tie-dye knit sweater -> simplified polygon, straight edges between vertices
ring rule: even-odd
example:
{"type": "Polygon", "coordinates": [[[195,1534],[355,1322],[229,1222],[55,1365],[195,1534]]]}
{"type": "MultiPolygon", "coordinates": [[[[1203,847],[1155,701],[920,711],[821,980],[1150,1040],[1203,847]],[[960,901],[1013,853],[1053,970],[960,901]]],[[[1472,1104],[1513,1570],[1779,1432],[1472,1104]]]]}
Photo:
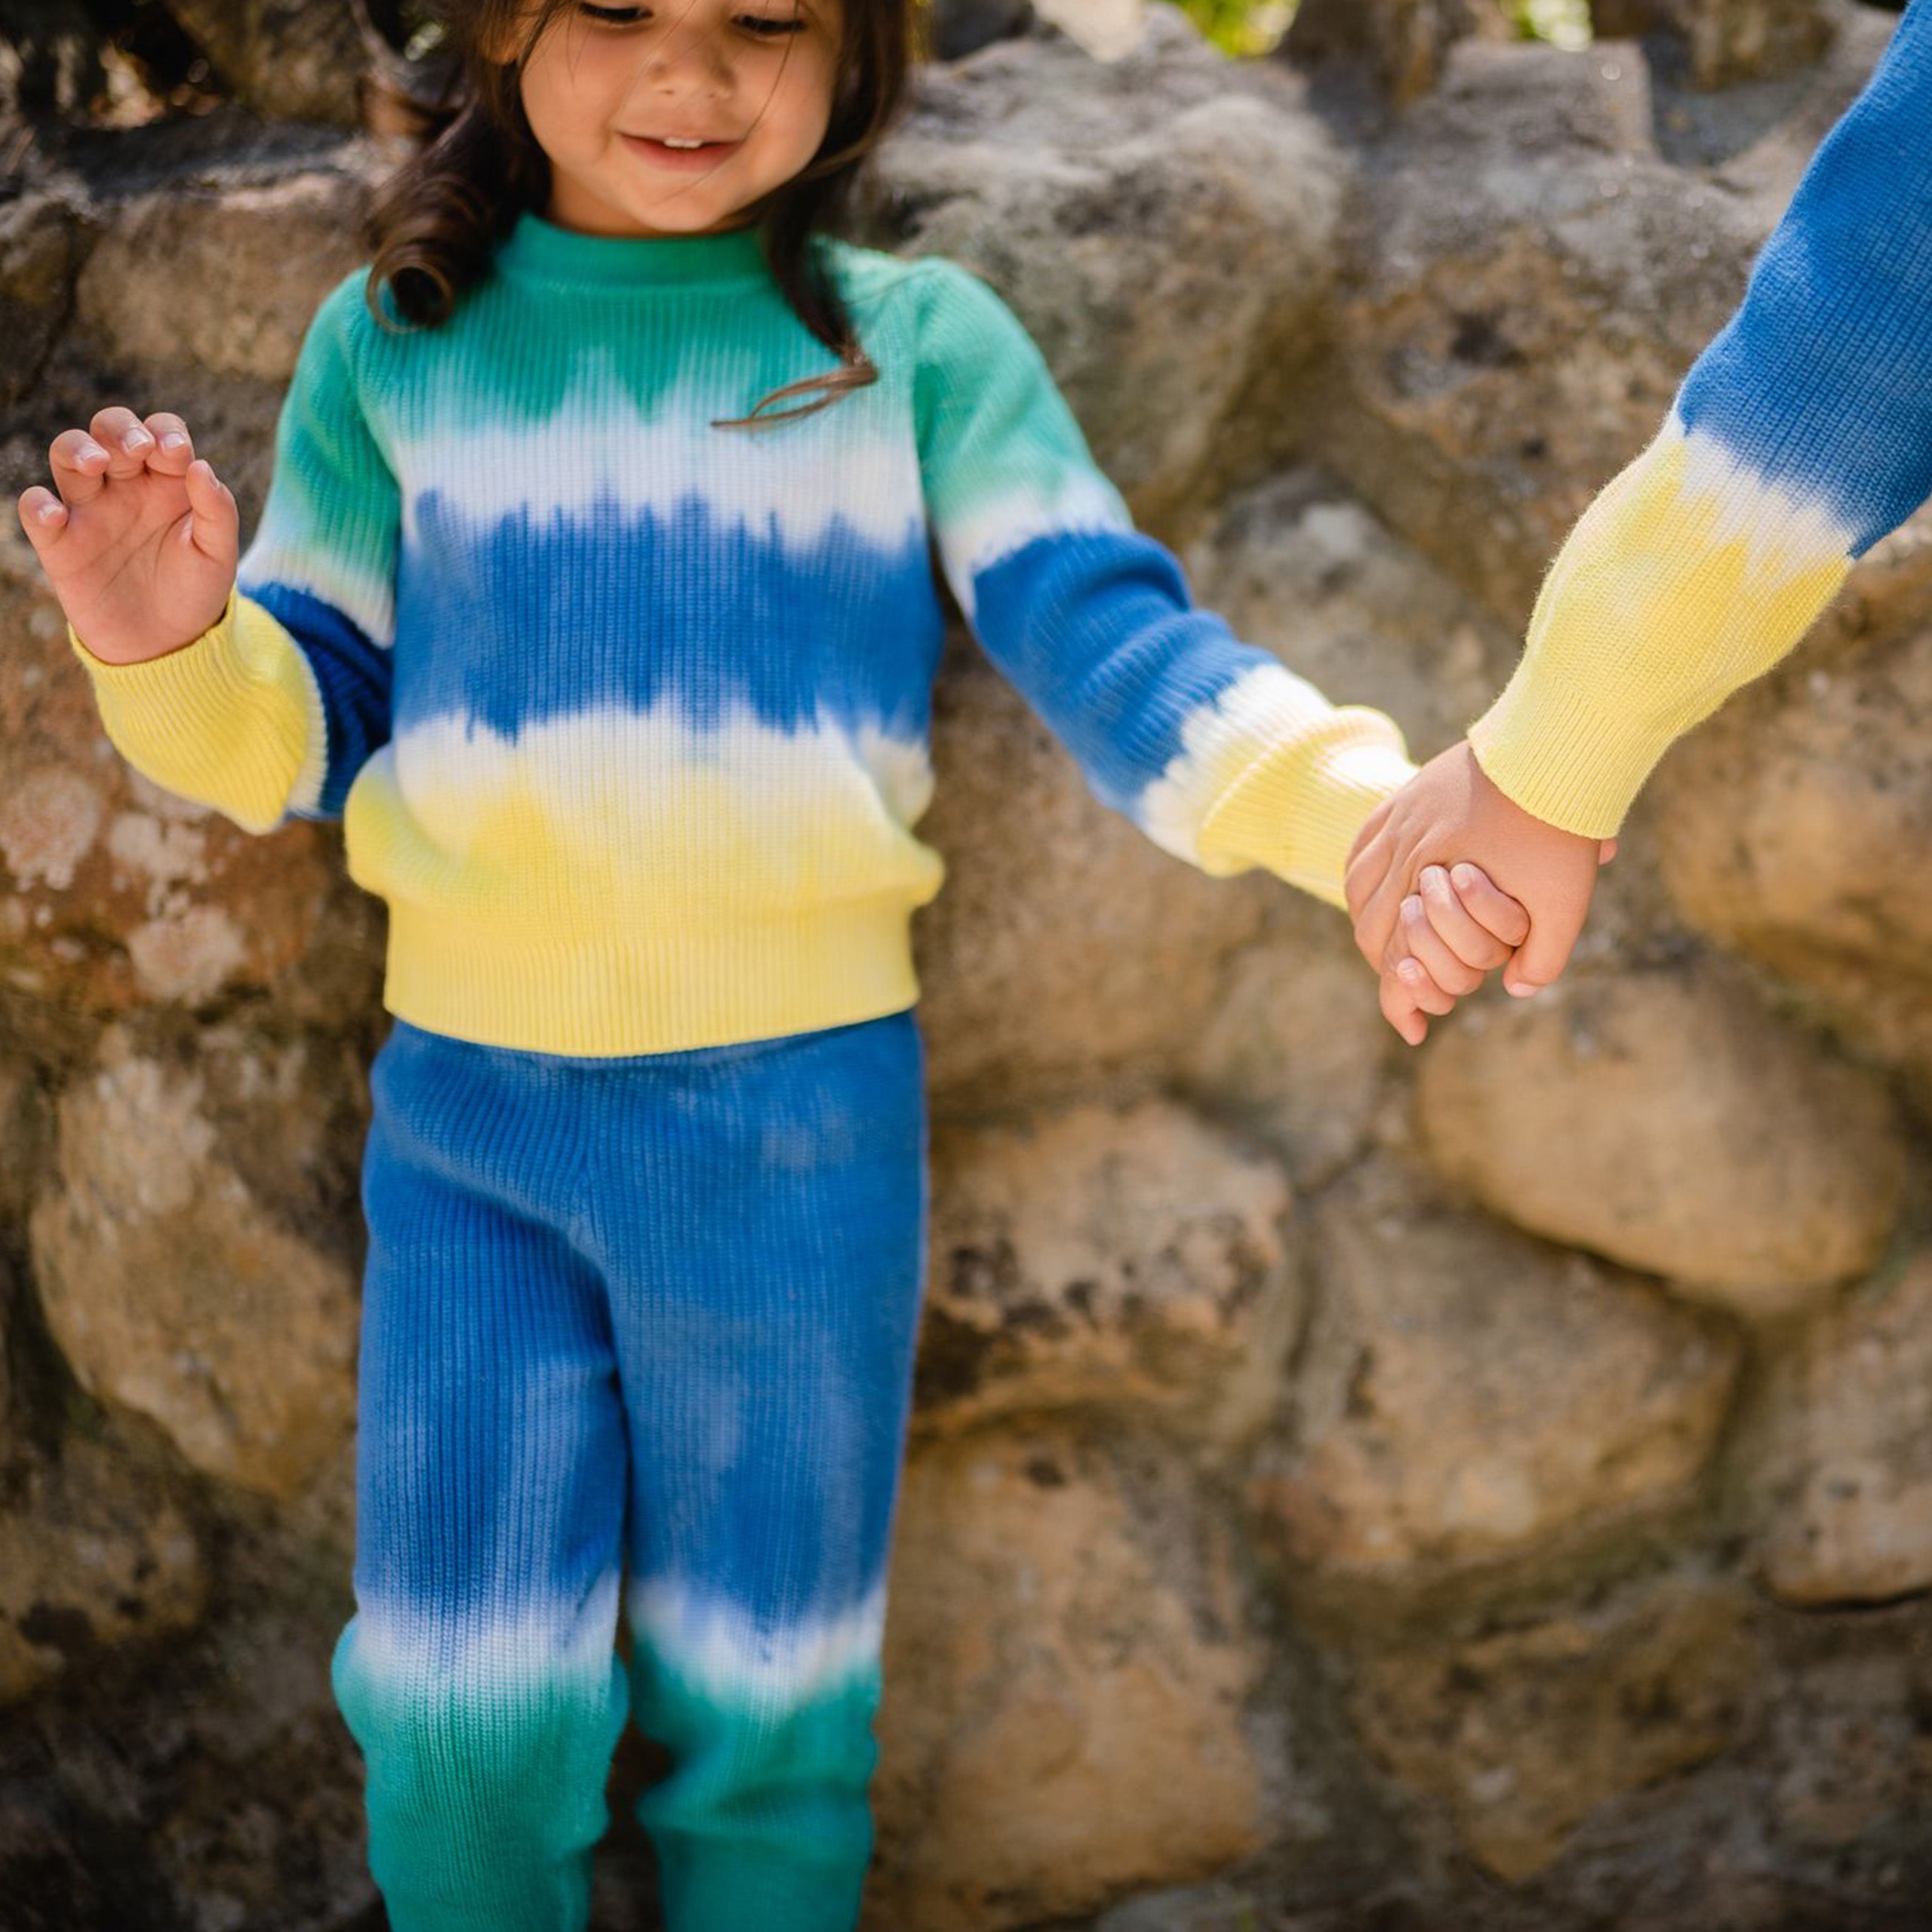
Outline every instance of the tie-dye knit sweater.
{"type": "Polygon", "coordinates": [[[1340,707],[1192,601],[1171,552],[1134,528],[1026,334],[990,288],[954,263],[820,244],[881,379],[812,415],[750,432],[711,426],[831,361],[784,303],[749,230],[691,238],[591,237],[525,214],[447,325],[396,334],[367,313],[361,269],[330,291],[306,338],[280,421],[268,498],[222,618],[199,638],[146,663],[107,666],[69,631],[115,744],[155,782],[261,831],[294,816],[342,818],[349,875],[390,908],[384,1004],[420,1026],[489,1043],[583,1054],[667,1051],[832,1026],[912,1004],[909,915],[939,888],[943,862],[912,831],[931,792],[928,727],[944,623],[931,550],[981,644],[1077,759],[1091,789],[1165,850],[1217,875],[1260,865],[1338,905],[1344,857],[1364,817],[1413,771],[1396,727],[1374,709],[1340,707]]]}
{"type": "Polygon", "coordinates": [[[1524,654],[1506,690],[1469,733],[1478,763],[1507,795],[1538,817],[1586,836],[1610,836],[1669,744],[1786,654],[1837,591],[1851,564],[1932,495],[1932,0],[1912,0],[1871,82],[1825,141],[1755,266],[1741,308],[1690,370],[1657,438],[1588,509],[1553,564],[1534,611],[1524,654]]]}

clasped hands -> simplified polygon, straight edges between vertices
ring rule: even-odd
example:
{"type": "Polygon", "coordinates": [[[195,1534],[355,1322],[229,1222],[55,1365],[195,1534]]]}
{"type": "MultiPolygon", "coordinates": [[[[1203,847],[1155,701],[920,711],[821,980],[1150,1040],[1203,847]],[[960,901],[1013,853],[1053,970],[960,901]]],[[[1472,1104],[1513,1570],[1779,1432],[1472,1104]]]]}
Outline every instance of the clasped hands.
{"type": "Polygon", "coordinates": [[[1411,1046],[1426,1038],[1429,1017],[1444,1015],[1499,966],[1511,994],[1526,997],[1560,976],[1583,928],[1600,867],[1614,855],[1618,843],[1571,833],[1536,817],[1512,801],[1485,776],[1466,740],[1424,764],[1406,787],[1380,805],[1358,835],[1348,860],[1344,888],[1358,946],[1380,977],[1380,1004],[1385,1017],[1411,1046]]]}

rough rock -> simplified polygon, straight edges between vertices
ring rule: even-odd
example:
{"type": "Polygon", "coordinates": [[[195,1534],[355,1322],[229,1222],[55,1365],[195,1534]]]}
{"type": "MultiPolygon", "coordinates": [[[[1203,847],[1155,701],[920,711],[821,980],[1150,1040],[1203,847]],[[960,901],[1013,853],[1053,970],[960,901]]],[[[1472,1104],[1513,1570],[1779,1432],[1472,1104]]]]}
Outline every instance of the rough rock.
{"type": "Polygon", "coordinates": [[[1289,894],[1274,909],[1265,936],[1237,955],[1212,1009],[1192,1034],[1179,1078],[1198,1106],[1235,1118],[1277,1150],[1298,1188],[1323,1186],[1368,1144],[1380,1114],[1396,1091],[1401,1046],[1376,1007],[1374,983],[1339,913],[1305,895],[1289,894]]]}
{"type": "Polygon", "coordinates": [[[1706,935],[1749,954],[1816,997],[1823,1013],[1861,1045],[1910,1073],[1922,1087],[1932,1081],[1932,977],[1926,965],[1932,915],[1932,751],[1915,722],[1932,703],[1932,632],[1920,630],[1900,641],[1814,657],[1809,645],[1772,678],[1747,688],[1675,752],[1659,776],[1660,859],[1664,878],[1684,917],[1706,935]]]}
{"type": "Polygon", "coordinates": [[[278,118],[320,121],[352,125],[358,119],[360,98],[356,82],[367,55],[350,0],[165,0],[168,11],[199,45],[223,81],[248,106],[278,118]]]}
{"type": "Polygon", "coordinates": [[[1417,1587],[1460,1570],[1516,1558],[1681,1506],[1696,1492],[1725,1412],[1737,1357],[1734,1343],[1630,1277],[1429,1199],[1392,1167],[1378,1161],[1357,1169],[1326,1193],[1314,1211],[1318,1298],[1296,1374],[1287,1439],[1257,1461],[1250,1498],[1291,1566],[1321,1580],[1417,1587]]]}
{"type": "MultiPolygon", "coordinates": [[[[309,1058],[300,1042],[279,1049],[207,1038],[186,1066],[142,1054],[118,1027],[105,1038],[97,1069],[71,1086],[58,1103],[58,1161],[29,1220],[34,1267],[48,1327],[88,1393],[149,1418],[193,1466],[222,1480],[287,1500],[302,1491],[352,1428],[357,1321],[355,1276],[346,1257],[306,1241],[283,1220],[315,1189],[303,1161],[336,1123],[321,1095],[304,1091],[309,1058]],[[249,1130],[270,1120],[281,1130],[278,1140],[249,1130]],[[229,1134],[254,1143],[245,1152],[223,1144],[229,1134]]],[[[348,1220],[338,1182],[332,1216],[338,1229],[348,1220]]]]}
{"type": "Polygon", "coordinates": [[[1127,1888],[1203,1878],[1263,1841],[1269,1748],[1244,1715],[1266,1667],[1244,1606],[1232,1543],[1168,1460],[1133,1469],[1056,1433],[1028,1433],[931,1447],[915,1457],[906,1475],[890,1588],[877,1801],[880,1851],[867,1896],[867,1926],[934,1932],[991,1932],[1091,1910],[1127,1888]]]}
{"type": "Polygon", "coordinates": [[[1367,703],[1387,712],[1401,728],[1418,762],[1455,741],[1508,679],[1521,642],[1446,574],[1395,537],[1366,506],[1317,469],[1294,466],[1239,494],[1186,548],[1183,558],[1199,603],[1220,614],[1240,638],[1266,645],[1337,703],[1367,703]]]}
{"type": "Polygon", "coordinates": [[[1567,977],[1530,1001],[1470,1011],[1432,1044],[1417,1078],[1417,1115],[1435,1168],[1494,1211],[1529,1230],[1670,1278],[1684,1291],[1749,1315],[1788,1312],[1873,1266],[1884,1251],[1899,1215],[1906,1155],[1882,1086],[1784,1026],[1735,973],[1710,966],[1567,977]]]}
{"type": "Polygon", "coordinates": [[[1504,10],[1499,0],[1301,0],[1284,44],[1287,57],[1300,64],[1315,66],[1338,58],[1365,63],[1389,96],[1398,104],[1411,102],[1431,90],[1438,82],[1447,49],[1454,41],[1476,31],[1497,37],[1507,29],[1504,10]]]}
{"type": "Polygon", "coordinates": [[[1816,1607],[1778,1617],[1772,1628],[1779,1646],[1777,1694],[1769,1709],[1771,1829],[1781,1841],[1818,1858],[1834,1872],[1872,1876],[1907,1910],[1923,1900],[1932,1862],[1924,1820],[1932,1813],[1932,1743],[1924,1717],[1932,1694],[1932,1601],[1922,1595],[1911,1601],[1836,1616],[1816,1607]]]}
{"type": "Polygon", "coordinates": [[[1758,1524],[1755,1562],[1765,1583],[1780,1598],[1802,1605],[1884,1601],[1932,1587],[1932,1259],[1920,1255],[1895,1278],[1884,1275],[1810,1324],[1795,1348],[1772,1366],[1755,1451],[1746,1459],[1758,1524]]]}
{"type": "Polygon", "coordinates": [[[1152,1404],[1205,1423],[1217,1437],[1235,1438],[1265,1416],[1279,1395],[1285,1356],[1301,1315],[1301,1286],[1287,1227],[1293,1201],[1278,1166],[1171,1103],[1147,1103],[1119,1114],[1090,1106],[1014,1126],[943,1130],[935,1137],[931,1274],[922,1334],[918,1411],[923,1424],[952,1426],[1004,1413],[1081,1404],[1152,1404]]]}
{"type": "Polygon", "coordinates": [[[1035,17],[1032,0],[937,0],[932,11],[932,49],[935,57],[943,61],[961,59],[993,42],[1024,32],[1035,17]]]}
{"type": "Polygon", "coordinates": [[[1824,53],[1833,35],[1833,10],[1822,0],[1657,0],[1660,20],[1675,29],[1687,43],[1691,68],[1697,85],[1707,89],[1727,86],[1740,81],[1767,78],[1812,66],[1824,53]]]}
{"type": "Polygon", "coordinates": [[[1527,1881],[1555,1860],[1570,1832],[1599,1804],[1718,1754],[1734,1743],[1753,1713],[1764,1659],[1752,1638],[1750,1592],[1727,1580],[1683,1575],[1640,1584],[1596,1606],[1447,1645],[1371,1657],[1358,1663],[1353,1707],[1368,1748],[1405,1783],[1444,1800],[1469,1850],[1484,1866],[1512,1884],[1527,1881]]]}
{"type": "MultiPolygon", "coordinates": [[[[198,198],[163,189],[122,206],[89,256],[78,280],[78,324],[91,333],[103,360],[149,376],[193,365],[203,375],[285,383],[293,371],[301,341],[322,294],[366,257],[356,226],[369,156],[353,143],[342,149],[339,165],[232,187],[217,197],[198,198]]],[[[111,396],[143,409],[161,405],[111,396]]]]}
{"type": "Polygon", "coordinates": [[[33,1466],[22,1491],[0,1505],[0,1706],[15,1701],[71,1668],[85,1667],[91,1654],[102,1647],[135,1645],[192,1627],[205,1610],[211,1583],[192,1527],[162,1487],[106,1444],[78,1435],[63,1444],[58,1461],[33,1466]]]}
{"type": "Polygon", "coordinates": [[[1456,49],[1441,91],[1418,104],[1367,154],[1345,219],[1333,374],[1308,389],[1312,452],[1374,504],[1383,519],[1515,627],[1526,622],[1548,561],[1590,499],[1648,441],[1663,420],[1682,374],[1734,305],[1772,215],[1725,194],[1700,171],[1669,165],[1657,151],[1647,72],[1628,48],[1580,57],[1550,48],[1466,42],[1456,49]],[[1454,193],[1417,194],[1418,178],[1455,183],[1454,193]]]}
{"type": "Polygon", "coordinates": [[[0,407],[11,408],[28,395],[69,313],[75,280],[91,236],[88,217],[69,201],[57,193],[31,191],[0,202],[0,335],[8,344],[8,353],[0,368],[0,407]]]}
{"type": "Polygon", "coordinates": [[[38,1078],[32,1064],[24,1057],[0,1059],[0,1220],[16,1223],[26,1213],[37,1170],[43,1157],[47,1136],[46,1109],[38,1078]]]}

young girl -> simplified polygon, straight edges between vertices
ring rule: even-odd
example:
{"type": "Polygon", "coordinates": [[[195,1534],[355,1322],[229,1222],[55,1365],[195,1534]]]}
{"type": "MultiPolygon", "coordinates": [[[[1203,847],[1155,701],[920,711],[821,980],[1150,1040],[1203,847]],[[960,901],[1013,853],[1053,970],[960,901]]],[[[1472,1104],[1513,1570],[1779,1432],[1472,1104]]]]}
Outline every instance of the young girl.
{"type": "Polygon", "coordinates": [[[573,1932],[584,1924],[609,1759],[627,1714],[670,1748],[672,1770],[641,1798],[672,1932],[850,1927],[868,1862],[883,1598],[921,1288],[926,1124],[908,921],[940,886],[941,861],[910,829],[928,801],[929,703],[943,627],[928,540],[982,644],[1075,755],[1094,790],[1169,851],[1216,875],[1260,865],[1340,906],[1343,857],[1370,811],[1414,771],[1389,718],[1340,708],[1191,603],[1170,552],[1135,531],[1019,323],[983,283],[946,260],[901,261],[821,233],[900,100],[909,59],[908,0],[679,0],[677,10],[481,0],[447,12],[461,84],[441,134],[377,200],[372,256],[323,300],[285,402],[262,523],[238,563],[237,506],[176,415],[109,407],[51,444],[53,483],[19,502],[114,742],[140,770],[252,830],[340,815],[351,876],[389,906],[385,1007],[361,1192],[370,1232],[361,1337],[355,1609],[334,1653],[333,1687],[365,1758],[371,1863],[396,1932],[573,1932]]]}

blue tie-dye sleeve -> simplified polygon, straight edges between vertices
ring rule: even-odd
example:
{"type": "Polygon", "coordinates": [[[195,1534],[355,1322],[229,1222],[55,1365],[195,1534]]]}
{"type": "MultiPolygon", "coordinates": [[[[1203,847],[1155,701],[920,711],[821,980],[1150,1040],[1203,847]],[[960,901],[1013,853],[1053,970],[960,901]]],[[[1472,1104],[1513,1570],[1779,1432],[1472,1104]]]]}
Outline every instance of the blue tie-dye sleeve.
{"type": "Polygon", "coordinates": [[[1803,510],[1826,514],[1844,531],[1850,555],[1860,555],[1932,496],[1932,0],[1912,0],[1869,85],[1820,148],[1789,210],[1760,255],[1739,312],[1693,367],[1677,401],[1685,430],[1712,438],[1762,484],[1785,491],[1803,510]]]}
{"type": "Polygon", "coordinates": [[[348,789],[365,761],[389,736],[395,572],[400,525],[399,489],[364,411],[354,352],[357,333],[377,326],[363,302],[364,270],[358,269],[328,293],[308,331],[278,420],[272,477],[258,527],[238,567],[238,589],[277,619],[300,649],[314,681],[323,726],[292,786],[287,810],[297,817],[339,818],[348,789]]]}
{"type": "Polygon", "coordinates": [[[1135,528],[1120,494],[1099,469],[1035,343],[995,292],[960,265],[934,257],[923,263],[915,398],[923,487],[943,571],[970,626],[990,657],[1075,758],[1093,792],[1168,851],[1218,875],[1260,864],[1339,906],[1346,853],[1364,819],[1414,771],[1392,721],[1366,706],[1335,707],[1270,653],[1235,638],[1220,617],[1196,608],[1171,551],[1135,528]]]}

